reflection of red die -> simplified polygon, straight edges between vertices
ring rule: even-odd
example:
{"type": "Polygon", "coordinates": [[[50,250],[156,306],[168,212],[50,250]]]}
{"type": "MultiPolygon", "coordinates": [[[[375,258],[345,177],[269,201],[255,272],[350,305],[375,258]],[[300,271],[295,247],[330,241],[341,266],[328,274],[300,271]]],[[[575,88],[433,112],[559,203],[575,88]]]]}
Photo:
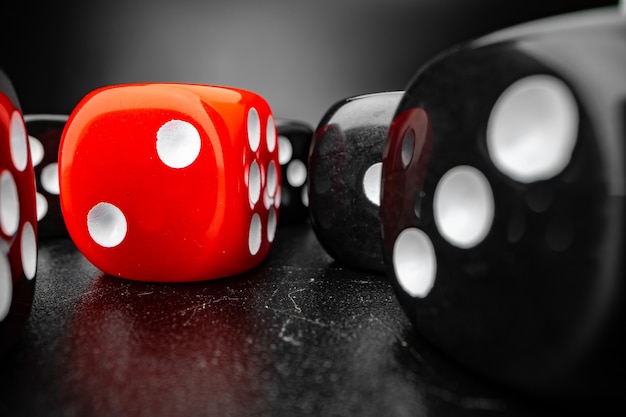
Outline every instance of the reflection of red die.
{"type": "Polygon", "coordinates": [[[0,353],[14,342],[30,312],[35,286],[35,279],[37,263],[37,224],[35,194],[35,181],[25,127],[19,104],[9,80],[0,71],[0,353]]]}
{"type": "Polygon", "coordinates": [[[61,208],[69,234],[81,252],[97,267],[108,274],[142,281],[193,281],[222,277],[243,272],[259,264],[267,255],[276,232],[281,182],[275,124],[269,105],[261,96],[244,90],[210,86],[171,83],[110,86],[91,92],[78,105],[70,116],[63,133],[59,156],[59,173],[61,208]]]}

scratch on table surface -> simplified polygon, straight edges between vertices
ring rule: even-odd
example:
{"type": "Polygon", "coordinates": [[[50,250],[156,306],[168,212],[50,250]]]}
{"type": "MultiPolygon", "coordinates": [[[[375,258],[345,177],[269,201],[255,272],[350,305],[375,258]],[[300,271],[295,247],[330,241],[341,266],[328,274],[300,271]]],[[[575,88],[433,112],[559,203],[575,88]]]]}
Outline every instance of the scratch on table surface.
{"type": "Polygon", "coordinates": [[[184,327],[188,325],[196,315],[199,311],[204,310],[206,307],[206,302],[204,302],[200,305],[198,305],[192,306],[181,311],[182,315],[186,315],[187,311],[191,310],[191,314],[187,319],[182,325],[184,327]]]}
{"type": "Polygon", "coordinates": [[[304,291],[305,289],[303,288],[301,289],[297,289],[292,291],[287,294],[288,298],[290,299],[294,306],[294,308],[297,313],[301,313],[303,311],[302,310],[298,305],[295,300],[293,296],[293,294],[304,291]]]}
{"type": "MultiPolygon", "coordinates": [[[[292,309],[276,309],[267,305],[264,307],[278,314],[285,316],[285,321],[279,333],[279,336],[282,340],[295,346],[299,346],[303,343],[296,339],[291,335],[286,335],[285,332],[287,326],[294,321],[300,321],[314,326],[318,328],[326,329],[326,331],[340,338],[348,340],[351,338],[350,334],[342,331],[341,326],[337,326],[334,321],[326,322],[321,321],[318,319],[312,319],[299,314],[294,313],[292,309]]],[[[308,331],[312,331],[312,327],[304,327],[300,330],[308,331]]]]}
{"type": "Polygon", "coordinates": [[[239,297],[223,296],[222,297],[207,301],[204,301],[200,304],[195,304],[180,310],[179,309],[179,314],[183,316],[188,312],[191,311],[191,315],[183,324],[183,326],[188,325],[198,312],[206,309],[208,304],[215,304],[224,301],[236,301],[241,299],[239,297]]]}
{"type": "Polygon", "coordinates": [[[242,298],[239,297],[223,296],[221,297],[210,301],[212,302],[209,303],[213,304],[218,303],[224,301],[238,301],[242,298]]]}
{"type": "Polygon", "coordinates": [[[389,325],[384,322],[378,317],[374,316],[374,315],[371,311],[369,314],[369,321],[378,323],[379,325],[385,329],[391,334],[395,335],[396,338],[401,339],[396,333],[399,333],[389,325]]]}
{"type": "Polygon", "coordinates": [[[349,282],[356,284],[369,285],[376,284],[380,284],[376,281],[372,280],[350,280],[349,282]]]}
{"type": "Polygon", "coordinates": [[[150,292],[146,292],[138,293],[137,296],[143,296],[150,295],[154,293],[154,291],[148,291],[150,292]]]}
{"type": "MultiPolygon", "coordinates": [[[[81,294],[83,298],[91,297],[94,296],[98,296],[102,297],[104,295],[108,295],[112,292],[115,292],[113,291],[102,291],[99,289],[94,289],[85,289],[81,294]]],[[[67,300],[70,300],[70,297],[67,297],[67,300]]]]}
{"type": "Polygon", "coordinates": [[[330,325],[319,321],[318,319],[314,320],[306,317],[300,316],[290,315],[290,317],[295,319],[303,321],[307,323],[315,325],[319,327],[330,327],[330,325]]]}
{"type": "Polygon", "coordinates": [[[278,336],[281,339],[285,342],[290,344],[294,346],[301,346],[302,344],[303,343],[296,339],[291,335],[287,335],[285,334],[287,327],[291,321],[292,320],[288,318],[283,324],[279,333],[278,336]]]}
{"type": "Polygon", "coordinates": [[[274,297],[277,293],[279,290],[277,287],[272,293],[271,297],[270,295],[270,300],[274,298],[274,297]]]}
{"type": "Polygon", "coordinates": [[[300,315],[293,314],[291,309],[287,310],[280,309],[276,309],[267,305],[264,307],[276,313],[284,314],[290,319],[302,321],[316,326],[325,328],[330,327],[332,323],[330,324],[322,322],[316,319],[314,320],[304,316],[300,315]]]}

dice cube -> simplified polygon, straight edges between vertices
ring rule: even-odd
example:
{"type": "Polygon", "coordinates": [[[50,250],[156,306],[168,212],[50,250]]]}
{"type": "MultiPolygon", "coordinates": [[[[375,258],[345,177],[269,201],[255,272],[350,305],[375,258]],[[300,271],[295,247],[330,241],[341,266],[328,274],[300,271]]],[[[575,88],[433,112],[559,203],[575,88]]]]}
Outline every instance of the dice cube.
{"type": "Polygon", "coordinates": [[[281,208],[280,225],[292,225],[301,224],[307,221],[309,217],[308,204],[308,160],[309,150],[313,134],[313,128],[304,122],[276,118],[276,125],[278,137],[279,157],[282,179],[281,208]]]}
{"type": "Polygon", "coordinates": [[[51,238],[68,237],[60,206],[58,171],[58,156],[61,137],[68,116],[57,114],[25,114],[24,119],[28,135],[37,186],[37,196],[38,236],[40,240],[51,238]]]}
{"type": "Polygon", "coordinates": [[[609,9],[556,17],[522,25],[452,48],[421,68],[406,89],[406,94],[395,115],[384,150],[382,216],[385,264],[399,299],[418,331],[460,362],[508,385],[548,397],[608,396],[623,389],[624,371],[623,351],[624,215],[625,173],[626,19],[609,9]]]}
{"type": "Polygon", "coordinates": [[[98,268],[111,275],[137,280],[170,282],[193,281],[224,277],[244,272],[258,265],[266,256],[275,237],[278,218],[281,181],[275,123],[268,103],[259,95],[245,90],[215,86],[177,83],[150,83],[109,86],[93,91],[80,102],[70,116],[62,135],[59,158],[60,199],[62,212],[69,234],[81,252],[98,268]]]}
{"type": "Polygon", "coordinates": [[[335,260],[349,267],[384,273],[380,213],[380,190],[383,148],[392,118],[402,94],[399,90],[356,96],[339,101],[329,108],[318,125],[312,141],[309,158],[309,210],[312,226],[320,243],[335,260]]]}

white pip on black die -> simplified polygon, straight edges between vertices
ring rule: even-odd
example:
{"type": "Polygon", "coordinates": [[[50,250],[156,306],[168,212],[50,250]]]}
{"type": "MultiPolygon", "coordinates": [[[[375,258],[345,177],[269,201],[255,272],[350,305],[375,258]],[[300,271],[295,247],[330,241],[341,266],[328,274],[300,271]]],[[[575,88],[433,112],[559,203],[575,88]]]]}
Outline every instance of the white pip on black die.
{"type": "Polygon", "coordinates": [[[419,70],[408,86],[393,121],[384,149],[382,213],[385,263],[399,300],[419,332],[464,364],[498,380],[530,392],[550,396],[609,396],[623,388],[624,372],[623,349],[623,282],[626,107],[626,19],[611,9],[561,16],[512,28],[445,51],[419,70]]]}

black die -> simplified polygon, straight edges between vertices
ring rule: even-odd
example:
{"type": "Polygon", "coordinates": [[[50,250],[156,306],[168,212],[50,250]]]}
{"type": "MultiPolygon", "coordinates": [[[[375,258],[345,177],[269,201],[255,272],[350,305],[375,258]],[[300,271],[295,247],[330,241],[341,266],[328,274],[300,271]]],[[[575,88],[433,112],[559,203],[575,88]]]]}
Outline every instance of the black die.
{"type": "Polygon", "coordinates": [[[392,123],[383,161],[383,197],[382,210],[385,262],[400,301],[419,332],[460,361],[494,378],[527,391],[549,396],[604,395],[623,389],[624,373],[623,313],[624,230],[626,83],[626,19],[611,10],[598,10],[536,22],[506,30],[452,49],[430,61],[412,80],[392,123]]]}
{"type": "Polygon", "coordinates": [[[34,294],[37,268],[37,226],[35,202],[35,183],[26,131],[19,102],[9,79],[0,70],[0,353],[4,352],[15,343],[30,313],[34,294]]]}
{"type": "Polygon", "coordinates": [[[37,190],[37,214],[39,226],[39,238],[42,239],[68,236],[60,206],[58,172],[58,156],[60,141],[68,116],[52,114],[26,114],[24,119],[29,137],[32,159],[34,166],[37,190]]]}
{"type": "Polygon", "coordinates": [[[315,132],[309,157],[309,198],[311,223],[318,239],[329,255],[342,264],[355,268],[384,272],[381,241],[380,192],[383,147],[393,115],[403,93],[394,91],[352,97],[335,103],[324,115],[315,132]]]}
{"type": "Polygon", "coordinates": [[[312,127],[305,123],[297,121],[284,119],[276,119],[275,122],[278,136],[279,156],[282,177],[281,196],[281,203],[279,221],[279,226],[300,224],[305,222],[308,218],[308,194],[307,189],[308,167],[308,155],[313,133],[312,127]]]}

